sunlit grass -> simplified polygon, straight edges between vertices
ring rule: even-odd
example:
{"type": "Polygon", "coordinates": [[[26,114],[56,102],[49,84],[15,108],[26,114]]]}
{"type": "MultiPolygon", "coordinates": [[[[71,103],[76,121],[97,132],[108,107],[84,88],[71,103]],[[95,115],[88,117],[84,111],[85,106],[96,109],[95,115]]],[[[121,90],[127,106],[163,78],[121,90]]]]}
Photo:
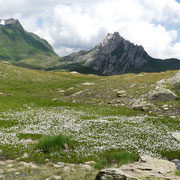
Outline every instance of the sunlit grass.
{"type": "MultiPolygon", "coordinates": [[[[160,118],[148,113],[133,110],[122,105],[127,99],[132,100],[142,94],[153,88],[156,81],[173,76],[174,71],[170,71],[163,73],[146,73],[142,78],[136,74],[127,74],[120,76],[105,77],[66,73],[64,72],[48,72],[31,70],[17,67],[4,63],[0,63],[0,91],[2,94],[0,98],[0,147],[7,158],[15,158],[22,157],[25,152],[30,156],[25,160],[32,161],[43,162],[47,156],[52,160],[57,161],[74,162],[72,163],[82,162],[90,160],[96,160],[106,152],[112,150],[126,152],[139,155],[146,154],[157,157],[179,158],[179,147],[178,142],[172,139],[171,133],[175,131],[179,131],[180,127],[179,118],[174,119],[168,118],[160,118]],[[40,141],[48,136],[48,140],[43,144],[51,144],[50,142],[54,141],[50,136],[57,137],[60,133],[72,138],[70,139],[77,142],[75,148],[71,148],[71,152],[61,151],[54,151],[55,149],[42,148],[38,149],[35,144],[31,144],[29,140],[40,141]],[[118,90],[127,90],[127,97],[123,98],[117,98],[116,94],[118,90]],[[81,85],[86,82],[92,82],[95,84],[89,86],[81,85]],[[109,102],[114,100],[118,101],[117,106],[112,105],[109,102]],[[72,95],[80,91],[84,92],[76,97],[72,95]],[[65,92],[59,93],[59,88],[65,92]],[[136,84],[132,88],[129,86],[136,84]]],[[[112,162],[119,158],[121,162],[126,159],[125,155],[114,154],[112,157],[112,162]]],[[[101,160],[102,164],[108,162],[101,160]]]]}

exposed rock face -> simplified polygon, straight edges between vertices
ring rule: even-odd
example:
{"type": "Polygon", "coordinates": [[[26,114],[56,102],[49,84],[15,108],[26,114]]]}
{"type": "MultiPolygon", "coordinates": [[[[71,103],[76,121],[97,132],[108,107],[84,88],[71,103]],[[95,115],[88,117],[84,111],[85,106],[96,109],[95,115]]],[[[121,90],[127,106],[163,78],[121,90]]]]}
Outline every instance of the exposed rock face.
{"type": "Polygon", "coordinates": [[[120,90],[122,91],[118,91],[116,96],[119,97],[126,97],[127,96],[127,92],[124,90],[120,90]]]}
{"type": "Polygon", "coordinates": [[[152,100],[169,101],[177,99],[177,95],[173,92],[168,89],[163,88],[159,88],[159,89],[152,91],[149,92],[149,99],[152,100]]]}
{"type": "Polygon", "coordinates": [[[19,23],[19,21],[12,18],[10,19],[0,19],[0,25],[5,25],[12,24],[19,23]]]}
{"type": "Polygon", "coordinates": [[[99,44],[96,48],[92,50],[91,55],[90,61],[86,61],[85,65],[88,66],[92,67],[94,69],[102,72],[102,74],[111,75],[119,73],[125,73],[133,70],[134,69],[141,67],[143,64],[147,62],[147,58],[148,56],[146,52],[144,50],[142,46],[138,46],[133,44],[128,41],[127,41],[117,33],[113,33],[115,34],[108,34],[103,43],[99,44]]]}
{"type": "Polygon", "coordinates": [[[180,71],[179,71],[171,78],[167,79],[166,83],[174,84],[179,83],[180,83],[180,71]]]}
{"type": "Polygon", "coordinates": [[[173,133],[172,134],[172,135],[176,140],[180,142],[180,133],[179,132],[175,132],[173,133]]]}
{"type": "Polygon", "coordinates": [[[118,32],[113,33],[115,34],[108,34],[104,41],[98,45],[93,49],[90,51],[81,51],[77,53],[74,53],[64,58],[64,60],[68,61],[69,60],[75,62],[84,62],[84,66],[86,66],[98,71],[102,74],[106,75],[121,74],[129,72],[133,72],[133,70],[140,68],[142,65],[146,63],[149,56],[147,54],[142,46],[138,46],[125,40],[124,38],[120,36],[118,32]]]}
{"type": "Polygon", "coordinates": [[[62,58],[62,62],[69,65],[72,64],[74,66],[78,64],[82,67],[90,68],[99,74],[104,75],[112,75],[128,73],[153,72],[159,72],[164,71],[170,69],[180,69],[180,61],[175,59],[163,60],[155,59],[149,56],[146,52],[143,47],[134,44],[126,40],[120,36],[118,32],[113,33],[115,34],[108,34],[104,41],[88,52],[83,50],[76,53],[73,53],[68,56],[62,58]]]}
{"type": "Polygon", "coordinates": [[[152,104],[150,103],[145,102],[147,101],[141,101],[141,99],[138,99],[132,104],[132,108],[136,110],[140,110],[147,111],[152,110],[150,109],[154,108],[152,104]]]}
{"type": "Polygon", "coordinates": [[[114,168],[101,170],[98,175],[97,174],[96,180],[115,180],[113,179],[120,180],[136,180],[151,179],[156,180],[154,179],[169,180],[176,180],[180,179],[180,178],[173,175],[176,170],[176,167],[174,163],[164,160],[157,159],[147,156],[142,156],[139,162],[138,162],[131,164],[124,165],[119,168],[114,168]]]}

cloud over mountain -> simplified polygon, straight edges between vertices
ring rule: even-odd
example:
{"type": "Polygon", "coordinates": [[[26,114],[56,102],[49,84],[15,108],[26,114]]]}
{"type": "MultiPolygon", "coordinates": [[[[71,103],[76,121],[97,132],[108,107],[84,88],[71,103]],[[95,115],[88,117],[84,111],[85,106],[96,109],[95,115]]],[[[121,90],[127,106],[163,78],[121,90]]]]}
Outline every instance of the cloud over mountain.
{"type": "Polygon", "coordinates": [[[112,33],[117,31],[125,38],[138,45],[143,45],[146,51],[152,56],[158,58],[168,58],[172,57],[180,59],[180,31],[178,27],[180,23],[180,4],[174,0],[95,0],[79,0],[75,1],[71,0],[37,0],[39,1],[31,0],[19,0],[15,1],[11,0],[0,0],[1,9],[0,16],[2,18],[9,18],[11,17],[18,18],[27,30],[35,33],[48,40],[59,54],[63,55],[82,49],[90,49],[103,40],[107,33],[112,33]]]}

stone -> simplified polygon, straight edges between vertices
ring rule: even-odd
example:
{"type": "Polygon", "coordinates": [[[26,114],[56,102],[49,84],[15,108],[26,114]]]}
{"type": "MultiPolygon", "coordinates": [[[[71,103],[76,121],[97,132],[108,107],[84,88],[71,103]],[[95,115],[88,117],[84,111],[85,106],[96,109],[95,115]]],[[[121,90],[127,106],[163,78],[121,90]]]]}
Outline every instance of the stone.
{"type": "Polygon", "coordinates": [[[96,177],[96,179],[94,180],[126,180],[126,176],[124,175],[123,174],[123,173],[120,169],[116,168],[108,168],[110,169],[105,169],[100,171],[96,177]]]}
{"type": "Polygon", "coordinates": [[[77,92],[71,95],[72,96],[77,96],[82,94],[83,92],[84,91],[81,91],[77,92]]]}
{"type": "Polygon", "coordinates": [[[79,74],[79,73],[75,71],[73,71],[69,73],[73,74],[79,74]]]}
{"type": "Polygon", "coordinates": [[[68,145],[66,144],[64,144],[65,151],[70,151],[70,149],[68,145]]]}
{"type": "Polygon", "coordinates": [[[172,134],[172,135],[176,140],[180,142],[180,133],[179,132],[175,132],[173,133],[172,134]]]}
{"type": "Polygon", "coordinates": [[[127,92],[124,90],[120,90],[122,91],[118,91],[116,95],[118,97],[123,97],[127,96],[127,92]]]}
{"type": "Polygon", "coordinates": [[[177,99],[177,95],[173,92],[168,89],[160,88],[158,88],[158,89],[150,91],[149,90],[149,94],[148,96],[149,100],[156,101],[171,101],[177,99]]]}
{"type": "Polygon", "coordinates": [[[87,165],[82,165],[81,167],[88,170],[92,170],[92,167],[91,166],[86,164],[87,165]]]}
{"type": "Polygon", "coordinates": [[[30,161],[29,165],[31,168],[36,169],[38,168],[38,166],[31,162],[30,161]]]}
{"type": "Polygon", "coordinates": [[[54,164],[55,169],[56,168],[59,168],[64,167],[62,165],[54,164]]]}
{"type": "Polygon", "coordinates": [[[24,158],[22,159],[29,158],[29,155],[27,153],[23,153],[25,154],[21,157],[24,158]]]}
{"type": "Polygon", "coordinates": [[[153,107],[154,106],[150,103],[147,103],[146,101],[139,99],[138,98],[135,102],[134,101],[132,105],[131,105],[134,110],[139,110],[148,111],[152,109],[153,107]]]}
{"type": "Polygon", "coordinates": [[[15,162],[12,160],[7,160],[4,162],[9,164],[15,162]]]}
{"type": "Polygon", "coordinates": [[[85,162],[84,164],[89,165],[95,165],[97,163],[94,161],[87,161],[89,162],[85,162]]]}
{"type": "Polygon", "coordinates": [[[60,87],[57,91],[60,93],[65,93],[65,90],[62,90],[60,87]]]}
{"type": "Polygon", "coordinates": [[[70,170],[70,168],[66,166],[66,167],[63,168],[63,172],[71,171],[70,170]]]}
{"type": "Polygon", "coordinates": [[[16,172],[13,174],[18,175],[20,174],[20,172],[16,172]]]}
{"type": "Polygon", "coordinates": [[[56,176],[58,175],[52,177],[56,180],[62,180],[62,177],[60,176],[56,176]]]}
{"type": "Polygon", "coordinates": [[[49,159],[45,159],[45,162],[49,162],[50,160],[49,159]]]}
{"type": "Polygon", "coordinates": [[[82,85],[88,86],[95,85],[95,83],[84,82],[86,83],[82,83],[82,85]]]}
{"type": "Polygon", "coordinates": [[[9,168],[11,169],[7,169],[7,172],[16,172],[17,169],[13,168],[9,168]]]}
{"type": "Polygon", "coordinates": [[[75,87],[71,87],[66,90],[68,91],[75,89],[73,88],[75,87]]]}
{"type": "Polygon", "coordinates": [[[173,77],[166,80],[166,83],[173,84],[179,83],[180,81],[180,71],[178,71],[173,77]]]}
{"type": "Polygon", "coordinates": [[[65,166],[65,163],[63,162],[57,162],[58,165],[65,166]]]}
{"type": "Polygon", "coordinates": [[[4,161],[0,161],[0,165],[5,165],[5,162],[4,161]]]}
{"type": "Polygon", "coordinates": [[[124,165],[119,168],[113,168],[101,170],[98,174],[96,178],[96,180],[115,180],[113,179],[120,180],[142,180],[149,179],[156,180],[154,179],[169,180],[178,180],[180,179],[179,177],[174,175],[175,171],[176,171],[176,167],[174,163],[169,161],[165,160],[158,159],[147,156],[141,156],[140,160],[141,161],[130,164],[128,164],[124,165]]]}
{"type": "Polygon", "coordinates": [[[15,165],[11,164],[8,164],[7,167],[9,168],[11,168],[15,165]]]}

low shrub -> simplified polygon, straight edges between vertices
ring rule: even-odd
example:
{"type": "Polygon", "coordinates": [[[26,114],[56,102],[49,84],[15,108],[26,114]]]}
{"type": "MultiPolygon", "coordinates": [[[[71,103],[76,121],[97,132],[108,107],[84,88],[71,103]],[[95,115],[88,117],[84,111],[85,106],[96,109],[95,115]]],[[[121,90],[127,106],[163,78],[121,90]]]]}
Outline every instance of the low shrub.
{"type": "Polygon", "coordinates": [[[139,157],[140,156],[134,153],[130,153],[126,151],[108,151],[110,152],[105,152],[100,158],[96,165],[95,164],[95,168],[100,169],[111,166],[116,164],[116,165],[120,166],[124,164],[131,163],[137,161],[138,161],[139,157]]]}
{"type": "Polygon", "coordinates": [[[176,151],[162,151],[161,154],[163,158],[167,158],[168,160],[179,159],[180,159],[180,151],[178,150],[176,151]]]}
{"type": "Polygon", "coordinates": [[[37,145],[37,149],[38,147],[42,152],[47,153],[49,153],[57,151],[65,150],[69,150],[73,148],[74,148],[75,141],[71,140],[71,138],[67,136],[63,135],[57,135],[55,136],[46,136],[41,139],[37,145]]]}
{"type": "Polygon", "coordinates": [[[176,176],[180,176],[180,170],[176,170],[175,174],[176,176]]]}

